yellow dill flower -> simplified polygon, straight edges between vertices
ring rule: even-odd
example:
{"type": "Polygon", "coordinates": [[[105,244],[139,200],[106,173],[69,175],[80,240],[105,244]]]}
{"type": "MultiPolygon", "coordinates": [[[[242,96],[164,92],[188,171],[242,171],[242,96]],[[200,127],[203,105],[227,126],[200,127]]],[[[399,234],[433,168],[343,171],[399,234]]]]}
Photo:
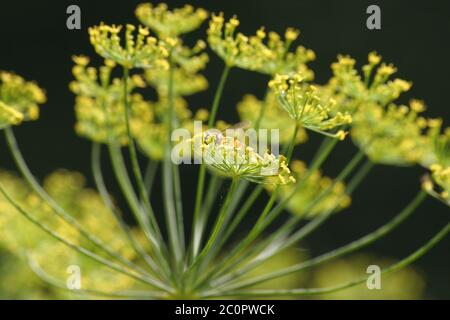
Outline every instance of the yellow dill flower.
{"type": "MultiPolygon", "coordinates": [[[[150,158],[154,160],[162,160],[163,158],[166,147],[169,142],[168,138],[169,134],[167,127],[167,122],[164,120],[167,114],[168,99],[167,96],[160,96],[160,100],[152,106],[155,116],[154,118],[141,118],[137,117],[131,122],[131,127],[132,134],[141,150],[150,158]]],[[[176,97],[174,100],[174,108],[177,124],[177,128],[182,128],[191,129],[190,132],[193,133],[192,116],[192,112],[189,109],[186,101],[180,97],[176,97]]]]}
{"type": "Polygon", "coordinates": [[[333,63],[331,67],[333,72],[333,76],[326,85],[319,87],[319,95],[324,98],[332,98],[336,101],[339,112],[347,111],[351,113],[355,112],[358,108],[364,108],[365,103],[374,103],[385,106],[397,99],[402,93],[408,91],[411,87],[411,83],[398,78],[391,80],[388,79],[396,70],[394,66],[383,63],[379,65],[382,57],[374,52],[370,52],[368,58],[368,64],[363,65],[361,75],[355,67],[356,61],[348,56],[338,55],[338,61],[333,63]]]}
{"type": "Polygon", "coordinates": [[[232,17],[228,22],[225,22],[222,12],[218,15],[213,15],[211,19],[208,31],[208,42],[213,51],[223,59],[228,66],[233,67],[235,66],[240,68],[271,75],[278,73],[289,73],[301,70],[311,79],[313,76],[312,72],[306,68],[306,63],[316,58],[314,52],[301,46],[297,47],[293,53],[289,51],[293,41],[298,37],[299,32],[291,28],[287,29],[283,41],[280,35],[274,32],[266,32],[264,28],[260,28],[255,35],[249,37],[236,31],[239,21],[236,16],[232,17]]]}
{"type": "MultiPolygon", "coordinates": [[[[205,90],[208,86],[208,81],[204,76],[198,73],[200,70],[204,69],[209,59],[208,55],[204,52],[202,52],[205,48],[205,43],[202,41],[198,41],[194,47],[190,48],[183,46],[181,40],[171,49],[171,58],[173,62],[173,95],[180,96],[190,95],[205,90]]],[[[149,85],[153,86],[156,89],[160,95],[168,95],[169,70],[163,69],[149,69],[145,71],[145,78],[149,85]]]]}
{"type": "Polygon", "coordinates": [[[39,105],[46,102],[46,97],[44,92],[36,83],[26,81],[21,77],[12,73],[0,71],[0,129],[10,125],[17,125],[24,121],[30,121],[38,119],[39,115],[39,105]]]}
{"type": "Polygon", "coordinates": [[[102,24],[89,28],[90,42],[94,47],[96,52],[105,59],[109,59],[114,61],[126,68],[167,68],[168,64],[166,58],[168,54],[167,48],[159,42],[156,38],[149,36],[149,30],[141,26],[138,27],[137,35],[134,34],[136,29],[133,25],[127,24],[125,28],[124,45],[121,44],[121,40],[120,33],[123,26],[108,25],[102,24]]]}
{"type": "Polygon", "coordinates": [[[166,3],[161,3],[155,6],[150,3],[145,3],[138,6],[135,12],[137,17],[141,23],[153,30],[160,38],[171,37],[176,37],[183,34],[188,33],[200,27],[200,26],[208,17],[208,12],[201,8],[195,9],[190,5],[186,5],[181,8],[177,8],[170,11],[166,3]]]}
{"type": "Polygon", "coordinates": [[[430,166],[431,174],[431,179],[428,177],[425,178],[422,185],[424,189],[432,196],[441,200],[445,203],[450,206],[450,166],[445,167],[439,164],[435,164],[430,166]]]}
{"type": "Polygon", "coordinates": [[[425,107],[417,108],[418,101],[411,102],[415,110],[404,105],[398,106],[394,104],[390,104],[386,109],[376,104],[368,104],[362,109],[358,111],[354,114],[351,135],[354,142],[358,147],[362,149],[373,162],[391,165],[405,166],[416,164],[422,160],[426,151],[426,147],[427,139],[423,132],[427,125],[427,121],[418,114],[417,110],[421,110],[425,107]]]}
{"type": "Polygon", "coordinates": [[[283,185],[295,183],[295,179],[287,165],[285,157],[281,155],[275,156],[267,151],[262,155],[258,154],[252,147],[248,146],[235,136],[225,136],[216,131],[209,130],[206,132],[189,140],[192,145],[195,157],[201,158],[209,169],[219,175],[232,178],[240,178],[257,183],[261,183],[283,185]]]}
{"type": "MultiPolygon", "coordinates": [[[[279,144],[287,144],[291,141],[295,126],[295,122],[287,113],[283,111],[273,93],[269,93],[267,96],[265,101],[258,100],[254,95],[245,95],[242,100],[238,103],[237,108],[241,120],[251,122],[254,128],[259,117],[260,111],[264,107],[264,113],[259,125],[260,129],[274,130],[275,129],[279,130],[279,144]]],[[[305,130],[302,128],[297,132],[296,143],[304,143],[307,139],[307,135],[305,130]]]]}
{"type": "MultiPolygon", "coordinates": [[[[117,78],[111,79],[111,73],[116,65],[110,60],[105,61],[105,65],[98,69],[88,66],[89,60],[85,57],[75,57],[74,60],[73,74],[76,80],[70,83],[70,89],[77,95],[75,101],[75,110],[77,121],[75,128],[78,134],[92,140],[102,143],[109,143],[109,138],[113,142],[124,144],[128,143],[124,114],[123,91],[123,85],[122,80],[117,78]]],[[[150,104],[144,100],[140,94],[132,93],[135,88],[146,85],[139,76],[135,75],[130,78],[128,90],[130,95],[131,117],[131,123],[138,120],[151,121],[154,117],[152,109],[150,104]]]]}
{"type": "Polygon", "coordinates": [[[326,131],[352,122],[352,117],[346,112],[333,112],[335,105],[334,100],[328,100],[321,99],[316,93],[318,88],[305,82],[305,79],[299,72],[292,76],[286,75],[276,75],[274,79],[269,82],[269,86],[278,100],[282,108],[287,112],[289,116],[303,127],[307,129],[340,139],[344,139],[345,135],[343,131],[333,134],[326,131]]]}
{"type": "Polygon", "coordinates": [[[15,110],[14,108],[10,107],[1,101],[0,102],[0,128],[2,128],[9,125],[16,125],[20,124],[23,120],[23,114],[15,110]]]}
{"type": "Polygon", "coordinates": [[[445,167],[450,166],[450,128],[446,128],[441,135],[442,119],[432,119],[427,121],[428,128],[426,144],[426,151],[424,154],[423,159],[421,159],[421,164],[425,167],[430,168],[431,165],[438,164],[445,167]]]}
{"type": "MultiPolygon", "coordinates": [[[[325,214],[329,212],[337,212],[349,206],[351,202],[351,198],[345,193],[345,185],[342,183],[336,183],[331,189],[326,196],[323,196],[313,207],[312,204],[325,190],[331,186],[333,182],[330,178],[322,176],[320,172],[316,169],[302,184],[299,188],[295,185],[286,187],[285,191],[278,193],[279,200],[285,200],[295,188],[295,194],[288,202],[286,208],[292,213],[309,219],[321,214],[325,214]]],[[[291,164],[292,172],[297,181],[301,181],[307,175],[307,169],[305,164],[298,160],[294,160],[291,164]]]]}

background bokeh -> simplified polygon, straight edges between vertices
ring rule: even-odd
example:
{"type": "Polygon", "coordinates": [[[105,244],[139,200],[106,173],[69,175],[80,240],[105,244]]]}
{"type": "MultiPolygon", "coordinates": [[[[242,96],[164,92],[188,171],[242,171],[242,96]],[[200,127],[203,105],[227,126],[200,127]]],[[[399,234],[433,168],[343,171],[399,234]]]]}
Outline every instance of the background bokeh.
{"type": "MultiPolygon", "coordinates": [[[[241,21],[240,29],[245,33],[252,33],[263,24],[267,29],[282,32],[289,26],[301,29],[300,43],[316,52],[317,58],[311,65],[316,75],[316,82],[323,83],[331,76],[330,65],[339,53],[350,54],[361,63],[365,61],[368,52],[375,50],[382,55],[385,61],[394,63],[398,68],[398,77],[414,82],[412,90],[401,98],[400,102],[406,102],[412,97],[424,99],[428,107],[428,116],[442,116],[446,125],[450,124],[449,92],[450,56],[450,18],[450,1],[427,1],[413,2],[405,0],[385,1],[346,0],[342,1],[307,0],[228,0],[224,1],[188,1],[195,6],[201,6],[210,11],[223,11],[227,17],[236,13],[241,21]],[[378,4],[382,11],[382,30],[369,31],[366,27],[366,9],[369,4],[378,4]]],[[[90,142],[76,136],[73,129],[75,121],[73,107],[74,97],[67,88],[71,78],[71,55],[76,54],[95,55],[88,41],[87,28],[102,21],[109,23],[137,23],[134,13],[135,6],[142,1],[68,0],[46,1],[1,1],[0,6],[0,69],[14,71],[28,79],[34,79],[47,90],[48,102],[42,109],[41,120],[26,124],[15,130],[22,150],[36,176],[43,177],[58,167],[82,172],[89,177],[89,162],[90,142]],[[71,4],[80,5],[82,13],[82,30],[71,31],[66,28],[66,7],[71,4]]],[[[307,239],[304,245],[315,255],[355,239],[381,225],[401,209],[413,197],[420,186],[419,179],[424,169],[377,166],[354,195],[352,206],[334,217],[324,226],[307,239]]],[[[420,208],[414,216],[392,234],[372,246],[370,251],[382,256],[400,259],[431,237],[449,218],[449,209],[429,198],[420,208]]],[[[448,238],[414,265],[424,274],[427,285],[426,298],[450,298],[450,238],[448,238]]],[[[262,96],[267,79],[263,76],[250,72],[234,69],[226,86],[219,117],[229,122],[238,122],[235,106],[245,93],[253,93],[262,96]]],[[[211,60],[205,72],[210,82],[210,90],[188,99],[192,108],[209,107],[223,63],[211,52],[211,60]]],[[[327,175],[334,176],[356,151],[349,139],[338,147],[325,166],[324,171],[327,175]]],[[[196,170],[190,166],[182,169],[185,206],[192,209],[196,170]]],[[[304,160],[309,160],[321,138],[312,134],[308,143],[299,147],[295,155],[304,160]]],[[[13,163],[5,153],[4,140],[0,139],[0,167],[13,170],[13,163]]],[[[205,27],[189,36],[187,42],[204,35],[205,27]]],[[[172,8],[182,5],[186,1],[167,1],[172,8]]],[[[253,211],[255,215],[264,202],[263,197],[253,211]]]]}

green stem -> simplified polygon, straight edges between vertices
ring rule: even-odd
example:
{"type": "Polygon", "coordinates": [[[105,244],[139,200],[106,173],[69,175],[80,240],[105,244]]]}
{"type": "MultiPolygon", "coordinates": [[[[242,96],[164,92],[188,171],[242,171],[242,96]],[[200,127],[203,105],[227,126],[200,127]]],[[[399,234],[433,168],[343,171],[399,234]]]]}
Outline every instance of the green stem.
{"type": "Polygon", "coordinates": [[[94,253],[83,247],[77,245],[67,240],[54,231],[49,227],[47,225],[40,222],[31,214],[19,205],[7,192],[0,182],[0,193],[10,202],[12,206],[28,220],[36,226],[55,239],[61,242],[70,248],[91,259],[109,268],[132,278],[168,292],[172,292],[172,289],[149,275],[140,275],[139,273],[131,272],[124,268],[120,265],[104,258],[94,253]]]}
{"type": "MultiPolygon", "coordinates": [[[[234,250],[223,259],[223,263],[211,274],[213,275],[208,274],[205,278],[217,277],[222,275],[232,267],[238,264],[267,245],[270,244],[273,239],[280,237],[282,238],[289,234],[291,229],[301,220],[303,216],[298,216],[292,218],[288,221],[279,229],[267,239],[263,241],[260,245],[255,246],[245,254],[239,256],[237,249],[234,250]]],[[[314,207],[317,202],[321,199],[331,190],[334,185],[348,176],[361,160],[364,156],[363,151],[359,151],[344,168],[334,181],[333,184],[323,191],[308,207],[305,211],[307,212],[314,207]]],[[[294,195],[299,185],[289,194],[287,198],[283,200],[274,208],[270,212],[260,228],[261,232],[280,214],[286,205],[288,200],[294,195]]],[[[327,214],[319,217],[308,226],[308,225],[298,231],[296,236],[300,233],[304,236],[308,234],[326,220],[327,214]]],[[[239,249],[239,253],[243,251],[243,241],[238,245],[239,249]]]]}
{"type": "Polygon", "coordinates": [[[133,214],[144,234],[150,243],[156,254],[162,271],[168,276],[170,269],[167,263],[167,260],[164,255],[166,249],[162,240],[157,239],[152,231],[148,218],[141,209],[140,204],[134,192],[126,169],[121,151],[119,147],[113,145],[109,145],[109,152],[114,174],[121,190],[133,214]]]}
{"type": "Polygon", "coordinates": [[[205,246],[202,251],[198,256],[196,260],[193,264],[194,265],[203,259],[211,248],[215,242],[218,235],[221,230],[224,223],[227,211],[231,198],[234,193],[236,189],[238,180],[235,178],[231,181],[231,185],[217,218],[211,234],[205,246]]]}
{"type": "Polygon", "coordinates": [[[184,229],[182,215],[181,194],[175,195],[175,191],[180,191],[180,187],[175,185],[178,181],[174,174],[175,170],[179,168],[174,168],[171,159],[171,147],[172,145],[171,136],[174,125],[173,83],[173,76],[174,68],[172,58],[169,56],[170,69],[169,67],[168,96],[168,110],[166,120],[166,124],[168,131],[168,142],[165,149],[163,164],[163,173],[162,178],[165,213],[170,246],[173,256],[176,268],[175,269],[181,272],[183,258],[185,250],[184,237],[184,229]]]}
{"type": "Polygon", "coordinates": [[[156,234],[159,239],[162,239],[161,233],[154,213],[151,205],[148,198],[138,160],[136,148],[131,132],[130,123],[130,116],[131,108],[129,104],[128,93],[128,87],[129,69],[125,67],[123,69],[123,90],[125,110],[125,122],[126,130],[128,141],[128,146],[132,168],[136,181],[140,197],[143,201],[145,208],[149,217],[151,229],[156,234]]]}
{"type": "MultiPolygon", "coordinates": [[[[316,295],[335,292],[361,284],[367,281],[367,277],[363,277],[340,285],[325,288],[321,288],[281,290],[269,290],[229,291],[224,294],[205,294],[202,298],[222,297],[229,296],[261,297],[266,296],[279,296],[277,295],[286,296],[286,295],[293,296],[305,296],[316,295]]],[[[440,230],[437,234],[424,245],[402,260],[386,268],[382,269],[381,274],[386,274],[393,273],[409,265],[419,259],[429,251],[437,244],[446,237],[450,230],[450,222],[445,227],[440,230]]]]}
{"type": "Polygon", "coordinates": [[[424,191],[420,191],[412,201],[399,213],[390,221],[381,227],[361,238],[339,248],[304,262],[261,276],[242,282],[238,285],[232,285],[233,289],[242,288],[250,286],[280,277],[308,269],[314,266],[342,257],[365,247],[380,239],[392,231],[414,213],[414,212],[426,198],[426,194],[424,191]]]}
{"type": "Polygon", "coordinates": [[[37,261],[32,258],[31,255],[27,254],[27,258],[30,269],[34,272],[36,276],[49,285],[68,292],[79,295],[84,299],[86,295],[99,297],[119,299],[163,299],[167,297],[167,293],[165,293],[158,291],[134,291],[108,292],[98,290],[88,289],[69,289],[65,283],[54,277],[46,272],[40,266],[37,261]]]}
{"type": "Polygon", "coordinates": [[[101,145],[97,143],[92,143],[91,163],[91,167],[95,183],[101,197],[104,203],[120,228],[122,232],[127,238],[134,251],[144,260],[155,274],[160,274],[159,269],[151,257],[147,254],[138,241],[133,236],[130,229],[118,211],[112,200],[104,182],[101,166],[101,145]]]}
{"type": "Polygon", "coordinates": [[[193,237],[193,254],[197,255],[204,234],[204,230],[208,221],[212,205],[213,205],[217,195],[224,180],[216,176],[212,176],[208,186],[208,191],[205,197],[205,202],[201,210],[199,218],[195,227],[196,233],[192,235],[193,237]]]}
{"type": "Polygon", "coordinates": [[[70,225],[80,232],[81,235],[108,254],[109,256],[113,258],[134,270],[142,271],[142,269],[107,246],[105,243],[85,229],[81,224],[68,213],[42,188],[33,175],[27,165],[20,151],[12,129],[9,127],[4,129],[5,135],[9,149],[19,170],[29,185],[36,194],[52,208],[54,213],[70,225]]]}
{"type": "MultiPolygon", "coordinates": [[[[197,232],[197,227],[199,224],[200,214],[202,203],[204,188],[205,179],[206,173],[206,168],[203,162],[200,165],[196,193],[195,204],[193,218],[191,240],[191,249],[192,247],[191,257],[193,260],[197,256],[199,249],[199,243],[195,244],[194,241],[195,235],[198,231],[197,232]]],[[[213,103],[210,116],[208,122],[208,128],[213,127],[216,119],[217,112],[223,92],[224,87],[230,71],[231,67],[227,65],[225,65],[217,88],[214,96],[213,103]]]]}
{"type": "Polygon", "coordinates": [[[144,182],[147,195],[148,198],[152,197],[151,196],[155,176],[158,169],[158,165],[159,163],[157,161],[149,160],[147,166],[144,176],[144,182]]]}

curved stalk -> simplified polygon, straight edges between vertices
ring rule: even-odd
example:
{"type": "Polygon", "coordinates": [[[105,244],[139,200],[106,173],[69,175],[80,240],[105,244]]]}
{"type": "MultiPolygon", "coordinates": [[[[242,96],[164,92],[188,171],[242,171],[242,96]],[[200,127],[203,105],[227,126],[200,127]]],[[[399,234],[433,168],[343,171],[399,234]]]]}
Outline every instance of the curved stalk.
{"type": "MultiPolygon", "coordinates": [[[[197,256],[199,249],[200,242],[194,243],[194,235],[198,232],[197,230],[198,222],[200,218],[200,213],[202,202],[204,190],[205,177],[206,173],[206,168],[203,162],[200,165],[196,193],[194,212],[193,218],[191,240],[192,245],[191,258],[193,259],[197,256]]],[[[225,65],[217,88],[214,96],[213,103],[210,116],[208,122],[208,128],[213,127],[216,117],[225,84],[229,74],[231,67],[227,65],[225,65]]]]}
{"type": "Polygon", "coordinates": [[[426,198],[426,194],[424,191],[420,191],[412,201],[399,213],[390,221],[381,227],[361,238],[341,247],[304,262],[274,272],[241,282],[237,285],[231,285],[234,289],[247,287],[273,279],[305,270],[323,263],[331,261],[361,249],[375,242],[391,232],[413,214],[414,212],[426,198]]]}
{"type": "Polygon", "coordinates": [[[135,252],[142,260],[146,262],[153,272],[159,275],[159,269],[153,260],[145,251],[140,244],[133,236],[130,229],[118,211],[112,200],[104,182],[101,166],[101,145],[97,143],[93,143],[92,147],[91,160],[91,167],[95,183],[103,202],[113,217],[120,228],[123,234],[127,237],[128,241],[135,252]]]}
{"type": "Polygon", "coordinates": [[[73,294],[84,296],[92,296],[108,298],[129,299],[164,299],[168,295],[158,291],[133,291],[111,292],[106,292],[98,290],[88,289],[69,289],[65,283],[55,278],[43,270],[38,263],[27,253],[27,258],[28,264],[30,268],[36,276],[49,285],[62,290],[67,291],[73,294]]]}
{"type": "MultiPolygon", "coordinates": [[[[248,247],[248,243],[245,240],[241,242],[228,254],[224,257],[218,268],[205,276],[199,283],[202,284],[206,279],[222,275],[234,266],[243,261],[250,256],[257,253],[256,251],[262,248],[273,239],[275,239],[281,235],[286,234],[295,226],[297,222],[301,220],[302,216],[292,218],[288,221],[267,240],[263,241],[263,244],[256,246],[251,250],[244,254],[240,254],[248,247]]],[[[345,179],[354,169],[357,166],[364,156],[363,152],[359,150],[358,152],[344,168],[335,180],[332,185],[325,189],[305,211],[308,211],[314,207],[318,202],[322,198],[330,191],[335,184],[345,179]]],[[[297,189],[296,187],[285,200],[284,199],[274,208],[270,212],[260,228],[259,234],[278,216],[295,193],[297,189]]],[[[315,230],[315,226],[313,229],[311,224],[309,227],[302,228],[300,232],[304,236],[315,230]]],[[[326,220],[326,215],[320,217],[313,223],[319,225],[326,220]]]]}
{"type": "MultiPolygon", "coordinates": [[[[367,281],[367,277],[362,277],[362,278],[339,285],[323,288],[300,289],[284,290],[269,290],[229,291],[225,293],[221,293],[205,294],[202,298],[224,297],[229,296],[262,297],[267,296],[283,296],[287,295],[294,296],[307,296],[316,295],[334,292],[346,289],[358,285],[367,281]]],[[[449,223],[436,234],[424,245],[402,260],[388,267],[381,270],[381,274],[389,274],[398,271],[416,261],[424,255],[442,240],[443,240],[450,231],[450,223],[449,223]]]]}
{"type": "Polygon", "coordinates": [[[34,192],[51,207],[54,213],[77,230],[81,233],[80,234],[96,246],[105,252],[111,257],[122,263],[130,268],[140,272],[144,272],[141,268],[132,262],[122,256],[110,248],[101,240],[92,234],[87,230],[52,198],[41,186],[35,178],[28,167],[20,151],[12,129],[9,127],[4,129],[6,139],[9,149],[20,172],[34,192]]]}
{"type": "Polygon", "coordinates": [[[83,247],[77,245],[64,238],[45,224],[40,222],[31,214],[17,203],[7,192],[0,182],[0,193],[10,202],[12,206],[28,220],[36,226],[55,239],[61,242],[70,248],[87,257],[113,270],[139,281],[168,292],[172,292],[172,289],[163,283],[149,275],[141,275],[141,274],[129,271],[118,264],[108,260],[98,255],[83,247]]]}
{"type": "Polygon", "coordinates": [[[132,168],[136,181],[140,197],[143,200],[144,206],[148,214],[152,231],[156,234],[158,238],[162,238],[156,218],[151,205],[147,196],[146,190],[138,160],[136,148],[131,132],[130,123],[130,116],[131,108],[129,104],[128,95],[128,87],[129,69],[125,67],[123,69],[123,85],[124,89],[123,93],[124,97],[125,113],[125,124],[128,141],[128,146],[132,168]]]}

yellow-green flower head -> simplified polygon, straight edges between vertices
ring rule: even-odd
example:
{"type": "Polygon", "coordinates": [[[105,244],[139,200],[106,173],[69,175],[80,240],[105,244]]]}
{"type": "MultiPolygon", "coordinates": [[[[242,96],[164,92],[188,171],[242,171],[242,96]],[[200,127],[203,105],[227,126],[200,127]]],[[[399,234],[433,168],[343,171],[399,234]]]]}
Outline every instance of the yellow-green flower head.
{"type": "Polygon", "coordinates": [[[216,130],[209,130],[204,133],[193,138],[188,142],[192,144],[195,157],[201,158],[205,165],[214,172],[222,176],[233,178],[241,178],[252,182],[283,185],[295,183],[295,179],[287,165],[286,159],[283,155],[275,156],[267,151],[262,155],[255,151],[252,147],[248,146],[235,136],[224,135],[216,130]]]}
{"type": "Polygon", "coordinates": [[[312,79],[313,73],[307,69],[305,64],[315,59],[315,55],[313,51],[304,48],[300,46],[293,52],[289,51],[293,41],[297,39],[300,32],[289,27],[285,33],[285,38],[283,41],[280,35],[274,32],[267,33],[263,28],[259,29],[255,35],[249,37],[236,31],[240,21],[234,15],[229,21],[225,22],[222,12],[218,15],[213,15],[211,19],[208,31],[208,41],[210,46],[225,62],[228,66],[241,68],[266,74],[273,75],[277,73],[289,73],[301,70],[312,79]]]}
{"type": "Polygon", "coordinates": [[[422,160],[421,159],[421,163],[425,168],[430,168],[431,165],[438,164],[444,167],[450,166],[450,128],[446,128],[441,135],[442,119],[432,119],[428,121],[428,127],[427,138],[426,151],[422,160]]]}
{"type": "MultiPolygon", "coordinates": [[[[163,159],[164,154],[166,147],[169,142],[169,133],[167,128],[167,124],[164,120],[167,113],[167,109],[168,103],[167,96],[161,96],[159,101],[152,106],[156,117],[150,119],[140,118],[136,118],[131,125],[132,134],[141,150],[151,159],[159,161],[163,159]]],[[[189,109],[186,101],[180,97],[177,97],[174,101],[174,107],[176,118],[178,124],[177,127],[184,128],[194,127],[190,125],[192,121],[192,113],[189,109]]]]}
{"type": "Polygon", "coordinates": [[[320,87],[319,93],[321,97],[333,98],[336,101],[340,111],[347,111],[351,113],[355,112],[359,108],[363,108],[366,102],[375,103],[385,106],[397,99],[402,93],[408,91],[411,87],[411,83],[401,79],[397,78],[390,80],[390,76],[396,72],[396,68],[391,64],[381,63],[381,56],[372,51],[368,57],[368,63],[362,67],[361,73],[355,67],[356,61],[348,56],[338,55],[338,61],[333,63],[331,67],[333,72],[333,76],[325,86],[320,87]]]}
{"type": "Polygon", "coordinates": [[[135,36],[136,26],[128,24],[125,26],[124,45],[121,44],[121,38],[120,33],[123,27],[114,25],[110,26],[102,23],[98,26],[90,27],[89,29],[90,41],[99,55],[106,59],[112,60],[126,68],[168,68],[167,58],[168,52],[167,48],[155,38],[150,36],[147,28],[140,26],[137,29],[137,34],[135,36]]]}
{"type": "Polygon", "coordinates": [[[208,12],[201,8],[195,9],[190,5],[186,5],[181,8],[177,8],[171,11],[168,8],[167,4],[161,3],[155,6],[149,2],[138,6],[135,13],[140,22],[154,31],[160,38],[171,37],[175,37],[192,31],[199,28],[202,23],[208,18],[208,12]]]}
{"type": "Polygon", "coordinates": [[[36,83],[26,81],[21,77],[15,74],[3,71],[0,71],[0,129],[12,125],[18,125],[24,121],[30,121],[38,119],[39,115],[39,105],[46,102],[46,97],[44,92],[36,83]]]}
{"type": "Polygon", "coordinates": [[[335,104],[334,100],[322,100],[316,93],[318,88],[305,82],[305,78],[299,73],[292,76],[286,75],[276,75],[274,79],[269,82],[269,86],[282,107],[292,119],[299,123],[304,128],[343,140],[345,136],[345,132],[341,130],[334,134],[326,132],[337,127],[349,124],[353,121],[349,113],[334,112],[335,104]]]}
{"type": "MultiPolygon", "coordinates": [[[[204,69],[209,59],[208,55],[204,52],[202,52],[206,46],[203,41],[198,41],[194,47],[190,48],[183,46],[180,40],[171,48],[171,58],[173,62],[173,91],[174,95],[190,95],[204,90],[208,87],[208,83],[205,77],[197,72],[204,69]]],[[[161,69],[149,69],[145,71],[145,77],[148,83],[156,89],[160,95],[168,95],[169,70],[161,69]]]]}
{"type": "Polygon", "coordinates": [[[412,100],[409,107],[404,105],[398,106],[394,104],[390,104],[386,109],[376,104],[367,104],[365,107],[354,114],[351,135],[354,142],[358,147],[362,149],[373,162],[382,164],[404,166],[413,165],[420,162],[426,151],[426,147],[427,139],[423,132],[428,126],[428,121],[419,115],[424,109],[423,103],[417,100],[412,100]]]}
{"type": "MultiPolygon", "coordinates": [[[[181,68],[177,68],[173,70],[173,95],[187,96],[203,91],[207,89],[209,85],[207,79],[203,75],[199,74],[192,74],[181,68]]],[[[145,79],[148,84],[156,89],[157,92],[161,95],[168,95],[169,72],[165,70],[147,70],[145,73],[145,79]]]]}
{"type": "Polygon", "coordinates": [[[431,180],[429,177],[425,177],[422,184],[423,189],[427,191],[429,194],[445,203],[450,207],[450,166],[445,167],[439,164],[435,164],[430,166],[431,174],[431,180]]]}
{"type": "MultiPolygon", "coordinates": [[[[89,60],[87,57],[74,57],[75,66],[73,68],[73,73],[75,80],[70,84],[70,88],[76,95],[75,106],[75,110],[77,121],[75,128],[78,134],[94,141],[102,143],[109,143],[110,140],[115,143],[124,144],[128,143],[124,114],[123,91],[123,85],[122,80],[117,78],[111,79],[111,74],[116,64],[110,60],[106,61],[104,66],[98,69],[88,66],[89,60]]],[[[130,78],[128,90],[130,95],[131,117],[131,124],[134,121],[151,121],[153,118],[153,112],[150,104],[144,100],[140,94],[132,93],[136,87],[143,87],[145,84],[141,77],[135,75],[130,78]]]]}
{"type": "MultiPolygon", "coordinates": [[[[323,196],[319,202],[312,206],[312,203],[326,190],[333,184],[333,180],[322,175],[317,169],[304,181],[300,187],[294,185],[286,187],[285,191],[278,193],[278,197],[282,200],[286,199],[295,189],[295,194],[288,202],[286,207],[292,214],[301,216],[309,219],[321,214],[326,214],[330,212],[337,212],[349,206],[351,202],[351,198],[345,193],[345,185],[342,183],[337,183],[329,190],[327,195],[323,196]]],[[[294,160],[291,164],[293,174],[297,181],[302,181],[308,172],[306,165],[302,162],[298,160],[294,160]]]]}
{"type": "MultiPolygon", "coordinates": [[[[245,95],[242,100],[238,103],[237,108],[240,117],[242,121],[249,121],[254,128],[259,117],[262,108],[265,107],[264,112],[259,125],[259,129],[275,130],[279,130],[279,144],[287,144],[291,141],[295,126],[295,121],[287,113],[283,111],[273,93],[269,93],[264,101],[259,100],[253,95],[245,95]]],[[[305,130],[302,128],[297,132],[296,142],[297,144],[305,142],[307,139],[307,135],[305,130]]]]}

